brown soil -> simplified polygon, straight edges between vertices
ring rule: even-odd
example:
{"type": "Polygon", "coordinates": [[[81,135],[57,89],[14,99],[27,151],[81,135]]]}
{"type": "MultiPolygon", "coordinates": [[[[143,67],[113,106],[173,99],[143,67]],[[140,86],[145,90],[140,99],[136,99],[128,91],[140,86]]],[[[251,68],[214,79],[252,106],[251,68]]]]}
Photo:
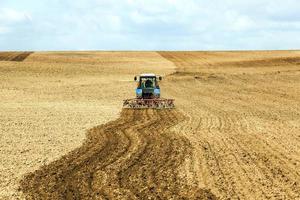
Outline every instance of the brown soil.
{"type": "Polygon", "coordinates": [[[21,62],[25,60],[29,55],[33,53],[34,52],[0,52],[0,61],[16,61],[21,62]]]}
{"type": "Polygon", "coordinates": [[[17,185],[28,199],[46,198],[51,199],[77,198],[86,199],[181,199],[213,198],[226,199],[300,199],[300,80],[299,51],[251,51],[246,52],[54,52],[34,53],[22,63],[10,62],[2,62],[0,66],[1,88],[0,114],[2,130],[0,159],[3,165],[0,176],[4,180],[0,185],[0,197],[12,198],[16,192],[17,185]],[[122,99],[132,97],[135,85],[132,81],[132,76],[142,72],[151,72],[166,75],[161,85],[162,96],[175,98],[176,110],[123,110],[120,115],[122,99]],[[81,145],[84,138],[84,129],[90,127],[85,142],[81,145]],[[45,158],[46,162],[37,162],[45,158]]]}
{"type": "Polygon", "coordinates": [[[176,130],[188,138],[193,147],[193,155],[190,159],[189,166],[192,170],[193,174],[192,180],[198,180],[199,185],[203,184],[206,188],[210,188],[215,195],[223,199],[300,199],[300,193],[300,80],[299,52],[279,51],[275,52],[212,52],[206,53],[184,52],[161,52],[161,55],[170,60],[177,66],[177,71],[164,82],[163,88],[167,88],[168,95],[175,97],[177,106],[188,119],[182,128],[176,130]]]}
{"type": "Polygon", "coordinates": [[[86,137],[86,131],[98,125],[117,119],[122,108],[122,99],[133,97],[135,84],[133,80],[134,75],[143,72],[152,72],[163,75],[171,73],[175,66],[155,52],[34,52],[23,62],[4,61],[0,62],[0,177],[0,199],[23,199],[22,192],[18,191],[20,181],[24,175],[52,162],[59,159],[60,157],[81,146],[86,137]]]}
{"type": "Polygon", "coordinates": [[[160,111],[154,110],[123,110],[120,118],[115,121],[91,129],[88,133],[86,142],[79,148],[55,162],[42,168],[26,177],[22,181],[21,186],[22,190],[27,194],[29,199],[145,199],[168,199],[172,198],[197,199],[215,199],[215,196],[208,191],[196,186],[188,185],[187,181],[179,176],[180,167],[183,163],[186,156],[191,154],[191,146],[189,142],[186,138],[171,131],[170,128],[184,119],[176,110],[164,110],[160,111]]]}

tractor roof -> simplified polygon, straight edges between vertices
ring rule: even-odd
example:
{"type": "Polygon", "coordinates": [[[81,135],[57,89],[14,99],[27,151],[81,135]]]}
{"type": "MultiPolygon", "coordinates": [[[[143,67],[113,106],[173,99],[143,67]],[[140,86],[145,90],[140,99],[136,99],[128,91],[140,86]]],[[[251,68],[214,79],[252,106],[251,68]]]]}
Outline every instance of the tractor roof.
{"type": "Polygon", "coordinates": [[[152,73],[144,73],[146,74],[141,74],[140,77],[156,77],[156,75],[152,73]]]}

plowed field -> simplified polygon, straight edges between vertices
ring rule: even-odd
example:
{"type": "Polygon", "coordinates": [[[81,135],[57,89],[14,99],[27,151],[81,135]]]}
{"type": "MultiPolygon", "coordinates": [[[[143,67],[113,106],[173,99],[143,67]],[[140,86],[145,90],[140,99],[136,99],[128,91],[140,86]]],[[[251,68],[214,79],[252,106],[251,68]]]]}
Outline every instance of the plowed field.
{"type": "Polygon", "coordinates": [[[25,60],[32,52],[0,52],[0,61],[16,61],[21,62],[25,60]]]}
{"type": "Polygon", "coordinates": [[[124,110],[120,118],[105,125],[93,128],[88,133],[86,142],[82,146],[61,159],[45,167],[26,177],[22,182],[22,188],[33,199],[88,199],[92,198],[115,199],[149,199],[161,198],[165,199],[174,198],[189,198],[214,199],[214,195],[209,192],[197,187],[189,185],[185,179],[180,176],[180,167],[184,162],[186,156],[192,154],[189,142],[186,138],[171,131],[169,129],[183,120],[182,116],[176,111],[137,110],[124,110]]]}
{"type": "Polygon", "coordinates": [[[1,159],[2,169],[0,174],[2,191],[0,198],[57,199],[300,199],[300,51],[251,51],[249,52],[54,52],[34,53],[22,63],[6,62],[0,63],[1,89],[2,98],[1,102],[1,159]],[[176,110],[121,110],[122,99],[134,96],[133,76],[142,72],[152,72],[165,75],[161,85],[162,97],[175,98],[176,110]]]}
{"type": "Polygon", "coordinates": [[[300,70],[298,53],[279,52],[237,53],[213,53],[209,54],[193,53],[166,53],[160,53],[166,58],[174,62],[178,68],[176,73],[169,77],[169,81],[165,81],[169,96],[175,95],[179,106],[189,119],[184,127],[180,132],[188,138],[194,148],[194,156],[190,161],[198,163],[194,169],[198,177],[199,184],[203,183],[222,199],[226,198],[235,199],[298,199],[300,192],[300,172],[299,168],[300,154],[300,70]],[[184,90],[186,95],[179,96],[184,90]]]}

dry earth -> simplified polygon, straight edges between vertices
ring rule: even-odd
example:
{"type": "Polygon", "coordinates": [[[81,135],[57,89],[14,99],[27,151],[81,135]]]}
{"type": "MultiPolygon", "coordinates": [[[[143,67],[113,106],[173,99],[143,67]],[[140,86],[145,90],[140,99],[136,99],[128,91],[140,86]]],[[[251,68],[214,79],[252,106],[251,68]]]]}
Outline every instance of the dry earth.
{"type": "Polygon", "coordinates": [[[34,171],[43,165],[48,164],[80,146],[85,138],[87,130],[93,127],[118,118],[122,107],[122,99],[134,95],[134,88],[133,75],[147,70],[164,75],[173,72],[174,66],[170,61],[162,60],[161,56],[154,52],[38,52],[32,54],[22,62],[0,61],[0,180],[0,199],[14,199],[19,198],[21,194],[18,190],[19,182],[24,174],[34,171]]]}
{"type": "Polygon", "coordinates": [[[252,52],[55,52],[33,53],[22,62],[0,61],[1,91],[0,111],[1,123],[1,149],[0,198],[57,199],[185,199],[300,199],[300,51],[272,51],[252,52]],[[176,110],[121,110],[122,99],[133,96],[134,83],[130,82],[134,74],[145,71],[159,73],[166,76],[162,84],[163,96],[176,98],[176,110]],[[86,141],[83,141],[87,129],[86,141]]]}
{"type": "Polygon", "coordinates": [[[25,60],[32,52],[0,52],[0,61],[16,61],[21,62],[25,60]]]}
{"type": "Polygon", "coordinates": [[[222,199],[300,199],[300,189],[300,72],[300,52],[280,51],[269,52],[220,52],[160,53],[167,59],[173,62],[178,68],[177,72],[165,82],[165,86],[168,90],[168,95],[175,96],[177,103],[177,107],[190,119],[183,123],[184,127],[177,131],[189,139],[194,150],[193,156],[187,158],[185,172],[190,179],[197,184],[211,189],[214,194],[222,199]]]}

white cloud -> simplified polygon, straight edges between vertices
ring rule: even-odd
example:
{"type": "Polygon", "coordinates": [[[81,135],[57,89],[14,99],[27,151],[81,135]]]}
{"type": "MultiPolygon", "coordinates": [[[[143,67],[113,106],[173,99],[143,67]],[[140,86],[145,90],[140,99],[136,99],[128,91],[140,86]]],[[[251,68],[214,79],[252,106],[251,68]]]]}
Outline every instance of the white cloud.
{"type": "Polygon", "coordinates": [[[1,10],[0,8],[0,22],[3,23],[11,23],[20,22],[28,20],[31,21],[32,19],[29,13],[15,10],[13,9],[6,8],[2,8],[1,10]]]}
{"type": "Polygon", "coordinates": [[[238,13],[235,11],[226,11],[224,14],[224,21],[223,26],[224,24],[224,29],[234,31],[248,31],[254,29],[255,29],[260,25],[253,20],[253,19],[248,16],[242,15],[238,13]]]}
{"type": "MultiPolygon", "coordinates": [[[[6,34],[11,34],[14,30],[19,28],[19,26],[32,20],[32,19],[29,13],[20,11],[14,9],[6,8],[0,8],[0,31],[1,37],[5,37],[6,34]]],[[[0,44],[1,46],[1,42],[0,44]]]]}
{"type": "Polygon", "coordinates": [[[300,48],[300,38],[295,36],[300,34],[300,0],[294,0],[245,0],[241,1],[233,0],[213,0],[209,1],[189,0],[91,0],[46,0],[42,1],[34,0],[23,1],[19,0],[14,1],[2,0],[0,4],[0,46],[0,50],[11,49],[55,50],[70,49],[165,49],[201,50],[206,49],[265,49],[300,48]],[[293,42],[291,42],[291,36],[293,36],[293,42]]]}

